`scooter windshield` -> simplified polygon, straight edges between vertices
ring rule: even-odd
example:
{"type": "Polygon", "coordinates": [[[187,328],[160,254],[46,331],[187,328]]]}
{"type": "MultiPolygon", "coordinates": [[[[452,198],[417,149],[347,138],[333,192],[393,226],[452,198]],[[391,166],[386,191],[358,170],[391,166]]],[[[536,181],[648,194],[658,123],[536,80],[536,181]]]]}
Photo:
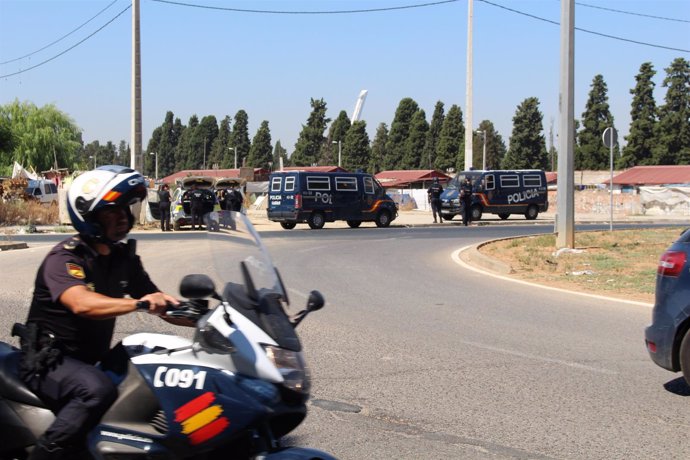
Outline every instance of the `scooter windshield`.
{"type": "Polygon", "coordinates": [[[258,233],[244,214],[232,211],[224,211],[215,216],[209,216],[210,219],[216,219],[215,231],[211,231],[207,233],[213,266],[213,271],[224,290],[227,284],[242,285],[247,296],[256,300],[263,296],[272,294],[287,302],[287,297],[285,289],[267,250],[264,246],[258,233]]]}

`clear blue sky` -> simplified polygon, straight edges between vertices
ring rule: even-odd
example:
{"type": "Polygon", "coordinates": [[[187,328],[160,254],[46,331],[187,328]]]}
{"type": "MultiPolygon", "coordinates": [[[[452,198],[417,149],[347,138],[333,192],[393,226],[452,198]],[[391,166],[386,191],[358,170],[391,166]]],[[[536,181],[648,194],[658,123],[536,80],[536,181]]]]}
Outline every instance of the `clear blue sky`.
{"type": "MultiPolygon", "coordinates": [[[[458,104],[465,115],[467,0],[416,8],[348,14],[266,14],[191,7],[151,0],[141,0],[142,93],[144,149],[154,128],[160,125],[169,109],[187,125],[190,115],[225,117],[243,109],[249,114],[249,134],[252,139],[262,120],[268,120],[274,145],[278,139],[290,153],[311,110],[310,98],[325,100],[331,120],[343,109],[351,116],[360,90],[369,91],[362,115],[372,140],[381,121],[390,126],[400,99],[411,96],[431,118],[436,101],[444,101],[446,113],[452,104],[458,104]]],[[[52,102],[82,128],[84,142],[130,140],[131,8],[116,18],[130,4],[130,0],[88,0],[74,1],[0,0],[0,76],[18,72],[64,53],[47,63],[14,76],[0,77],[0,105],[17,99],[41,106],[52,102]],[[105,11],[72,34],[41,51],[36,52],[82,25],[106,7],[105,11]],[[99,31],[71,50],[64,52],[102,27],[99,31]]],[[[538,97],[544,118],[544,133],[547,138],[551,119],[558,132],[558,115],[560,26],[527,15],[560,23],[560,0],[474,0],[474,129],[484,119],[491,120],[508,145],[515,109],[526,97],[538,97]]],[[[581,117],[594,75],[602,74],[608,87],[609,103],[621,136],[628,133],[632,89],[641,64],[650,61],[657,72],[656,102],[663,105],[665,68],[677,57],[690,58],[690,0],[587,0],[576,2],[575,27],[656,46],[647,46],[577,31],[575,39],[575,117],[581,117]],[[674,19],[649,18],[642,14],[674,19]]],[[[434,0],[390,0],[252,1],[180,0],[187,4],[227,8],[284,11],[336,11],[392,8],[426,3],[434,0]]]]}

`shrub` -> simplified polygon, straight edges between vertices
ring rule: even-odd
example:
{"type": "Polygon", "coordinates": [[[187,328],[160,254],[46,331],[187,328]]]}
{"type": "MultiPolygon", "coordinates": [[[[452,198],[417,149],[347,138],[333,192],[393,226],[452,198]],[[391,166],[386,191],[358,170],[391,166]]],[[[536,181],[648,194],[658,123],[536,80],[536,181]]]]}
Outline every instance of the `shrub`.
{"type": "Polygon", "coordinates": [[[53,225],[59,223],[59,211],[58,206],[52,205],[46,205],[30,201],[15,200],[4,202],[0,200],[0,225],[6,226],[13,225],[27,225],[31,224],[38,225],[53,225]]]}

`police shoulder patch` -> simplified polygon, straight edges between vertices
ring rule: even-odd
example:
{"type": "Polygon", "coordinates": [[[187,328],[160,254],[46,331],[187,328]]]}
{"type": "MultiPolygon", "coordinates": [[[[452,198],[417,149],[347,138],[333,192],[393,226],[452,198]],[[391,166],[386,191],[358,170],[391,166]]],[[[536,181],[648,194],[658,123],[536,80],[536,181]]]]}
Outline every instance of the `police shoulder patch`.
{"type": "Polygon", "coordinates": [[[67,263],[66,265],[68,274],[73,277],[79,279],[84,279],[85,277],[85,273],[82,267],[76,264],[72,263],[67,263]]]}

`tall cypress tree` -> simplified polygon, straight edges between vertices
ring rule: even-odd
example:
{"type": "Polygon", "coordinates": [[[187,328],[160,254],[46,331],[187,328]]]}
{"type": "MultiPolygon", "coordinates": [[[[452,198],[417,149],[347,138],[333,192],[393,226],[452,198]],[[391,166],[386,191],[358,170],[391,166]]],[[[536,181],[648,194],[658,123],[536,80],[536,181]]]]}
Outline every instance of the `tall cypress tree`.
{"type": "Polygon", "coordinates": [[[279,170],[281,158],[283,162],[283,166],[289,166],[287,151],[282,145],[279,139],[274,146],[273,155],[273,170],[279,170]]]}
{"type": "Polygon", "coordinates": [[[384,159],[386,156],[386,147],[388,140],[388,126],[384,123],[380,123],[377,129],[374,140],[372,144],[369,164],[368,167],[368,171],[372,174],[376,174],[384,169],[384,159]]]}
{"type": "Polygon", "coordinates": [[[269,169],[269,162],[272,162],[273,158],[272,153],[273,148],[271,144],[271,138],[269,126],[269,121],[263,120],[252,141],[249,154],[247,160],[247,166],[261,168],[269,169]]]}
{"type": "Polygon", "coordinates": [[[539,110],[539,101],[535,96],[526,99],[519,105],[513,118],[513,128],[508,151],[503,160],[503,169],[545,169],[548,163],[546,147],[543,132],[543,116],[539,110]]]}
{"type": "Polygon", "coordinates": [[[627,142],[617,163],[619,168],[627,168],[638,165],[654,165],[652,150],[656,142],[654,134],[657,122],[657,110],[653,92],[655,84],[652,79],[656,73],[650,62],[646,62],[641,65],[638,75],[635,77],[637,84],[630,92],[633,96],[631,107],[631,122],[629,134],[625,138],[627,142]]]}
{"type": "Polygon", "coordinates": [[[422,163],[422,155],[426,141],[429,125],[426,119],[424,110],[420,109],[414,114],[410,123],[410,127],[409,134],[405,143],[404,154],[401,164],[402,169],[406,169],[411,170],[420,168],[422,163]]]}
{"type": "Polygon", "coordinates": [[[362,120],[354,122],[348,130],[342,146],[342,167],[349,171],[366,170],[370,160],[371,153],[370,142],[366,129],[366,122],[362,120]]]}
{"type": "Polygon", "coordinates": [[[453,168],[461,171],[464,167],[464,140],[465,128],[460,107],[454,104],[449,110],[443,122],[437,146],[434,168],[441,171],[447,171],[453,168]]]}
{"type": "Polygon", "coordinates": [[[319,164],[324,165],[334,165],[338,164],[338,142],[340,142],[340,146],[341,152],[347,133],[351,126],[351,121],[344,110],[340,112],[338,117],[331,123],[328,136],[326,142],[323,146],[320,156],[319,164]]]}
{"type": "Polygon", "coordinates": [[[197,115],[193,114],[190,118],[187,125],[182,129],[179,142],[177,146],[175,154],[176,166],[176,170],[192,169],[196,167],[195,165],[193,152],[195,140],[193,137],[199,122],[197,115]]]}
{"type": "Polygon", "coordinates": [[[221,121],[217,136],[213,144],[209,158],[207,161],[210,169],[216,166],[219,168],[227,168],[232,167],[233,155],[232,157],[233,152],[228,149],[230,140],[231,130],[231,119],[229,116],[225,116],[221,121]]]}
{"type": "Polygon", "coordinates": [[[323,99],[316,100],[312,98],[310,102],[312,109],[306,125],[303,125],[293,153],[291,159],[292,164],[296,166],[310,166],[317,163],[322,147],[326,141],[324,134],[327,124],[331,121],[326,116],[326,104],[323,99]]]}
{"type": "Polygon", "coordinates": [[[230,136],[230,143],[229,147],[236,149],[232,153],[233,168],[234,167],[235,155],[237,159],[237,168],[242,167],[244,159],[246,158],[249,153],[251,145],[249,137],[248,123],[248,115],[245,110],[239,109],[234,117],[234,122],[231,135],[230,136]]]}
{"type": "Polygon", "coordinates": [[[436,155],[436,150],[440,133],[445,116],[444,111],[444,105],[442,101],[437,101],[428,130],[421,160],[421,167],[426,168],[433,169],[434,162],[436,155]]]}
{"type": "Polygon", "coordinates": [[[667,88],[664,105],[659,108],[659,116],[658,129],[656,137],[657,142],[653,152],[657,164],[690,164],[690,63],[682,58],[676,58],[669,67],[665,69],[667,75],[661,85],[667,88]]]}
{"type": "Polygon", "coordinates": [[[388,137],[383,167],[384,170],[391,170],[400,169],[402,164],[402,160],[405,155],[405,150],[407,139],[409,135],[411,122],[414,115],[419,109],[418,105],[412,98],[405,98],[400,101],[393,120],[388,137]]]}
{"type": "MultiPolygon", "coordinates": [[[[596,75],[593,80],[585,110],[582,115],[582,129],[578,134],[578,144],[576,148],[580,156],[582,169],[597,170],[604,170],[609,168],[610,162],[610,149],[603,145],[602,138],[604,130],[609,127],[615,127],[614,120],[609,108],[607,92],[607,87],[602,75],[596,75]]],[[[618,156],[619,146],[614,147],[614,158],[618,156]]]]}
{"type": "MultiPolygon", "coordinates": [[[[478,129],[484,132],[486,136],[486,169],[500,169],[504,157],[506,153],[506,147],[501,135],[496,131],[492,122],[488,120],[483,120],[479,125],[478,129]]],[[[484,143],[484,138],[482,134],[477,134],[472,144],[475,146],[474,153],[475,157],[472,164],[483,165],[484,143]]]]}

